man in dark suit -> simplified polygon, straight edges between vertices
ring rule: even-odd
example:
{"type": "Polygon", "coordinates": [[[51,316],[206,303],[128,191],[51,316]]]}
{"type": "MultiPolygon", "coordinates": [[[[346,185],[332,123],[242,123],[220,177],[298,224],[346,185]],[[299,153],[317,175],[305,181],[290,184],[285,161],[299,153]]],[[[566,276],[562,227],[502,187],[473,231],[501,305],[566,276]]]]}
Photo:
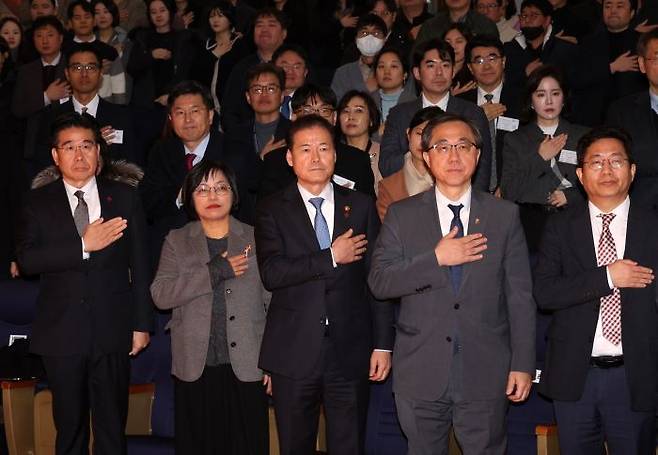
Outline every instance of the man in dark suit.
{"type": "Polygon", "coordinates": [[[95,118],[101,127],[101,133],[108,146],[105,156],[114,160],[121,159],[127,160],[141,165],[145,165],[145,158],[135,146],[135,140],[133,130],[133,123],[128,108],[108,102],[99,97],[98,92],[101,82],[101,59],[97,52],[96,48],[88,43],[81,43],[73,46],[68,54],[64,57],[65,65],[65,74],[71,88],[71,96],[66,102],[53,104],[47,107],[40,119],[39,134],[34,155],[35,168],[37,172],[53,163],[49,143],[50,127],[58,116],[70,112],[86,113],[95,118]]]}
{"type": "Polygon", "coordinates": [[[146,252],[145,221],[137,192],[127,185],[98,176],[100,150],[103,139],[95,122],[89,116],[72,113],[57,120],[54,127],[52,155],[62,177],[31,192],[25,202],[20,230],[17,234],[17,254],[20,267],[25,274],[40,274],[40,291],[30,347],[33,352],[42,356],[53,398],[53,414],[57,431],[56,454],[88,454],[90,413],[94,437],[94,454],[126,454],[125,428],[127,412],[130,364],[129,355],[135,355],[148,344],[153,322],[152,306],[149,296],[150,276],[146,252]]]}
{"type": "MultiPolygon", "coordinates": [[[[436,105],[446,112],[465,116],[474,122],[483,137],[490,137],[489,123],[483,111],[474,104],[449,95],[453,76],[454,52],[451,46],[444,41],[433,39],[417,45],[413,52],[413,73],[421,88],[421,96],[416,100],[400,104],[390,110],[381,143],[379,165],[381,173],[385,177],[399,170],[403,166],[404,155],[408,150],[408,143],[406,131],[414,114],[423,108],[436,105]]],[[[491,141],[484,141],[477,171],[474,177],[474,185],[478,190],[489,191],[492,150],[491,141]]]]}
{"type": "Polygon", "coordinates": [[[373,255],[369,283],[375,298],[401,298],[394,354],[393,386],[400,424],[409,442],[409,453],[416,455],[448,453],[448,434],[451,423],[464,454],[504,454],[506,449],[505,415],[508,401],[521,402],[528,397],[535,368],[535,310],[527,249],[517,206],[472,187],[471,181],[485,137],[481,136],[473,122],[461,116],[446,114],[429,122],[422,132],[423,157],[436,181],[434,188],[389,206],[373,255]]]}
{"type": "Polygon", "coordinates": [[[655,450],[655,416],[658,387],[658,352],[656,348],[658,325],[654,272],[658,267],[658,237],[655,232],[658,216],[651,210],[642,207],[627,195],[636,171],[630,145],[630,136],[621,129],[602,127],[585,134],[579,143],[577,175],[588,196],[588,204],[550,217],[545,229],[535,272],[535,297],[539,307],[554,312],[549,330],[545,369],[541,377],[540,390],[554,401],[561,452],[571,454],[596,455],[603,453],[605,441],[610,453],[653,454],[655,450]]]}
{"type": "Polygon", "coordinates": [[[314,453],[320,402],[325,406],[329,452],[344,455],[363,454],[368,394],[368,379],[380,381],[386,378],[390,368],[390,352],[393,340],[393,307],[386,302],[376,302],[371,298],[366,281],[370,255],[366,246],[376,238],[379,224],[374,203],[368,196],[344,188],[331,182],[336,156],[331,123],[316,115],[309,115],[293,122],[289,131],[287,161],[298,179],[283,190],[263,200],[257,208],[255,231],[258,263],[264,285],[272,294],[261,350],[259,366],[271,375],[281,455],[314,453]]]}
{"type": "Polygon", "coordinates": [[[658,156],[655,152],[658,148],[658,64],[656,59],[658,55],[658,29],[654,29],[639,38],[637,51],[639,68],[646,76],[649,82],[649,90],[644,91],[618,100],[611,105],[607,115],[606,124],[623,128],[633,137],[632,153],[637,169],[637,174],[631,191],[634,203],[648,206],[654,209],[658,209],[658,156]]]}
{"type": "Polygon", "coordinates": [[[161,140],[150,152],[147,168],[140,186],[146,216],[150,226],[151,255],[154,271],[157,266],[161,248],[165,237],[171,229],[180,228],[189,221],[180,199],[180,191],[184,178],[192,167],[203,159],[223,160],[223,137],[213,125],[214,113],[214,104],[208,89],[194,81],[183,81],[176,85],[168,95],[168,114],[172,132],[169,136],[161,140]]]}
{"type": "MultiPolygon", "coordinates": [[[[359,149],[341,142],[335,142],[337,159],[334,168],[334,173],[332,180],[339,185],[374,196],[374,179],[368,155],[359,149]]],[[[334,126],[336,122],[336,107],[337,101],[335,95],[329,87],[320,87],[313,84],[306,84],[295,91],[291,104],[293,121],[307,115],[316,114],[326,119],[334,126]]],[[[264,158],[262,176],[259,193],[261,197],[271,194],[284,188],[296,180],[294,172],[286,161],[287,147],[284,145],[266,154],[264,158]]]]}
{"type": "Polygon", "coordinates": [[[503,76],[506,61],[502,42],[497,37],[479,36],[468,42],[465,54],[468,61],[467,65],[477,84],[477,88],[458,95],[461,99],[477,104],[485,113],[489,122],[489,131],[491,136],[493,153],[491,163],[490,190],[495,191],[499,184],[503,166],[502,157],[502,152],[504,137],[507,132],[512,131],[518,127],[520,110],[520,91],[510,84],[505,83],[503,76]]]}

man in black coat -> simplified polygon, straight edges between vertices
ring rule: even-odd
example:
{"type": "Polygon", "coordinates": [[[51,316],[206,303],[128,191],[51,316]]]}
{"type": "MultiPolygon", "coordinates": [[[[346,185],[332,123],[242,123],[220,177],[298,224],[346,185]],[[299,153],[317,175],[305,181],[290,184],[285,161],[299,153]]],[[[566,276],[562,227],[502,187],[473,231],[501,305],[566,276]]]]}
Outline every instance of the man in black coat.
{"type": "Polygon", "coordinates": [[[658,336],[658,314],[656,310],[656,286],[654,272],[658,267],[658,237],[655,230],[658,218],[654,212],[639,205],[627,195],[636,171],[630,147],[630,136],[621,129],[602,127],[585,134],[579,142],[577,175],[588,197],[588,203],[551,216],[544,231],[535,273],[535,297],[539,307],[554,312],[549,333],[545,367],[540,380],[540,391],[553,399],[559,431],[560,448],[563,453],[594,455],[603,454],[605,441],[611,453],[653,454],[655,450],[655,416],[658,387],[658,352],[655,347],[658,336]]]}
{"type": "Polygon", "coordinates": [[[40,275],[40,290],[30,346],[31,351],[42,356],[53,398],[53,414],[57,431],[56,454],[89,454],[89,429],[90,413],[94,437],[94,453],[126,454],[125,428],[128,405],[128,390],[130,366],[129,354],[134,356],[149,343],[149,332],[153,327],[153,315],[149,293],[150,275],[146,250],[145,223],[138,192],[127,185],[97,176],[102,136],[91,116],[72,113],[57,120],[54,126],[52,155],[62,177],[29,193],[24,204],[21,226],[17,234],[17,256],[22,273],[40,275]]]}

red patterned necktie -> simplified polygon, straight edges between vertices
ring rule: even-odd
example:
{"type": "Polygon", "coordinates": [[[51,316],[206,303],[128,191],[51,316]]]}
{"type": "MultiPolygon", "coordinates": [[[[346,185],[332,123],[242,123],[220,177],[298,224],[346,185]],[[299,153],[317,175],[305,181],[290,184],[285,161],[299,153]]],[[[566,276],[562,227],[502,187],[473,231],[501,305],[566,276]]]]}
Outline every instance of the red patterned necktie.
{"type": "MultiPolygon", "coordinates": [[[[621,303],[620,292],[618,288],[614,288],[612,293],[606,296],[601,298],[601,309],[602,327],[603,337],[615,345],[619,345],[621,341],[621,303]]],[[[602,218],[602,231],[598,246],[598,253],[597,258],[598,266],[605,266],[617,260],[617,253],[614,240],[609,227],[610,223],[615,216],[614,213],[597,215],[602,218]]]]}
{"type": "Polygon", "coordinates": [[[190,154],[186,154],[185,159],[186,157],[186,167],[188,171],[192,169],[193,165],[193,162],[196,157],[197,156],[193,153],[188,153],[190,154]]]}

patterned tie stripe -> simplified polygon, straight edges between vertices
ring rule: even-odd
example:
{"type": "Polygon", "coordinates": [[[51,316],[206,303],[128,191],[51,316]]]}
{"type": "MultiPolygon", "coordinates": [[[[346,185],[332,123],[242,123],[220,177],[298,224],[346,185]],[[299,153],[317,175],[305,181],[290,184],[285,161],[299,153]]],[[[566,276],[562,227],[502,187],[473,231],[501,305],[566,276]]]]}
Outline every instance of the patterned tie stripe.
{"type": "MultiPolygon", "coordinates": [[[[603,337],[615,345],[619,345],[621,341],[621,299],[619,289],[615,288],[611,294],[601,298],[601,309],[602,327],[603,337]]],[[[615,243],[610,230],[610,222],[616,217],[614,213],[597,215],[602,219],[602,231],[598,246],[597,262],[599,266],[605,266],[617,260],[617,253],[615,243]]]]}

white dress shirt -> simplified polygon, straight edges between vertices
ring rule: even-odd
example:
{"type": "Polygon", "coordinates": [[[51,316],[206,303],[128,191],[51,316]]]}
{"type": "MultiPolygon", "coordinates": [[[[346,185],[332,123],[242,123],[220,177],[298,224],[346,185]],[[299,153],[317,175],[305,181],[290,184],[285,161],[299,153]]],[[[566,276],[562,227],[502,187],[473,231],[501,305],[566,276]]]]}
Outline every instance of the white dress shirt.
{"type": "MultiPolygon", "coordinates": [[[[623,202],[609,213],[613,213],[616,215],[612,220],[609,226],[612,236],[614,240],[618,259],[624,258],[628,216],[630,201],[628,195],[623,202]]],[[[597,323],[592,351],[592,356],[618,356],[623,354],[622,343],[615,345],[603,337],[602,328],[601,310],[600,309],[597,323]]],[[[588,204],[595,252],[598,258],[598,246],[602,231],[602,218],[597,215],[604,213],[599,209],[590,201],[588,204]]],[[[610,274],[606,266],[606,271],[608,283],[611,290],[614,288],[610,274]]]]}
{"type": "Polygon", "coordinates": [[[75,112],[82,114],[82,108],[87,108],[86,113],[90,115],[96,119],[97,111],[98,107],[100,98],[97,93],[87,105],[83,105],[74,97],[76,96],[71,97],[72,102],[75,112]]]}
{"type": "Polygon", "coordinates": [[[432,106],[441,108],[445,112],[447,112],[447,108],[450,95],[449,90],[436,104],[427,99],[424,93],[421,93],[422,104],[422,108],[430,107],[432,106]]]}
{"type": "Polygon", "coordinates": [[[456,201],[454,201],[442,194],[437,185],[435,186],[436,200],[442,235],[443,236],[447,235],[450,231],[450,226],[454,216],[453,212],[447,205],[457,205],[462,204],[463,206],[459,213],[459,216],[463,226],[463,234],[465,237],[468,233],[468,227],[470,212],[472,188],[469,186],[468,190],[456,201]]]}
{"type": "Polygon", "coordinates": [[[485,97],[486,94],[493,94],[492,103],[500,103],[500,99],[502,91],[503,84],[501,80],[501,82],[493,91],[489,92],[484,90],[478,86],[477,91],[477,105],[480,106],[486,103],[487,101],[485,97]]]}
{"type": "MultiPolygon", "coordinates": [[[[100,218],[101,214],[100,198],[95,177],[92,177],[83,187],[77,188],[63,181],[71,211],[72,217],[79,202],[75,192],[79,190],[84,191],[83,199],[87,204],[90,224],[100,218]]],[[[88,259],[90,255],[85,249],[84,242],[81,237],[82,255],[83,259],[88,259]]]]}
{"type": "MultiPolygon", "coordinates": [[[[184,148],[185,156],[193,152],[196,155],[192,163],[193,166],[197,164],[202,160],[205,155],[206,150],[209,143],[210,133],[208,133],[201,141],[194,150],[190,150],[188,147],[183,144],[184,148]]],[[[175,201],[176,206],[180,209],[183,205],[182,196],[182,188],[179,192],[175,201]]]]}

